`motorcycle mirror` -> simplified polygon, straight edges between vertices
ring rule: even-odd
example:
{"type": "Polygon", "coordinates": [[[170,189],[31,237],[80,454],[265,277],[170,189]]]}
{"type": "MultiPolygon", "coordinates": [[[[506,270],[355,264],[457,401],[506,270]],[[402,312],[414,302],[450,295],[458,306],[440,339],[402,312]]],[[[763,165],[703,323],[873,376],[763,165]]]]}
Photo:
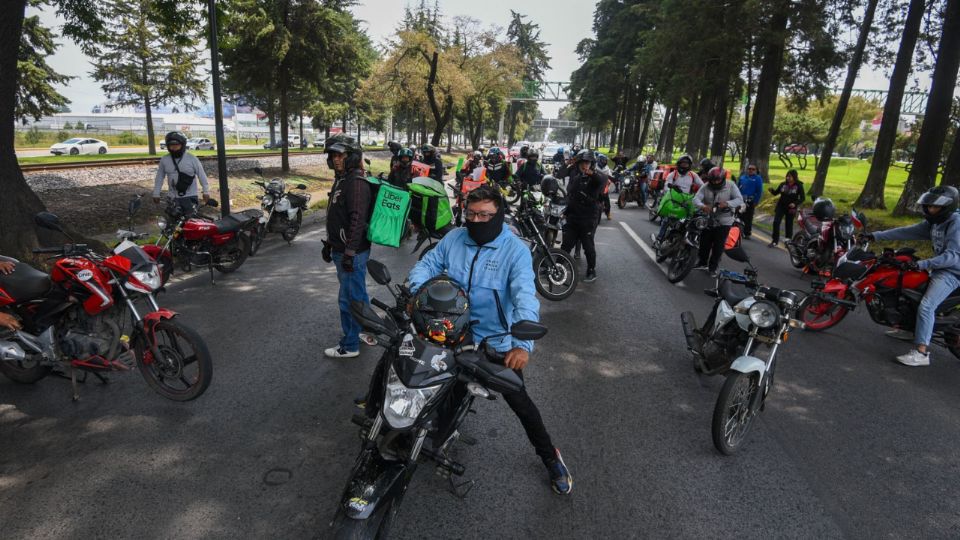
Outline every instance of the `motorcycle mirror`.
{"type": "Polygon", "coordinates": [[[350,304],[350,311],[354,318],[364,329],[377,334],[385,335],[391,338],[396,337],[396,331],[391,329],[384,321],[382,317],[374,311],[370,305],[366,303],[358,301],[352,301],[350,304]]]}
{"type": "Polygon", "coordinates": [[[307,189],[307,187],[306,185],[301,183],[302,184],[297,184],[296,189],[303,190],[307,189]]]}
{"type": "Polygon", "coordinates": [[[209,199],[206,203],[206,206],[213,207],[215,208],[219,206],[219,204],[217,200],[213,199],[209,199]]]}
{"type": "Polygon", "coordinates": [[[385,285],[389,284],[391,281],[391,276],[388,267],[379,261],[370,258],[367,263],[367,267],[368,273],[378,284],[385,285]]]}
{"type": "Polygon", "coordinates": [[[735,261],[749,264],[750,262],[749,257],[745,251],[741,246],[735,246],[725,250],[725,254],[729,257],[735,261]]]}
{"type": "Polygon", "coordinates": [[[43,211],[36,214],[34,220],[36,225],[42,228],[59,232],[64,233],[63,227],[59,220],[58,216],[50,212],[43,211]]]}
{"type": "Polygon", "coordinates": [[[520,340],[536,340],[540,339],[546,335],[549,329],[544,325],[538,322],[529,320],[522,320],[515,323],[511,326],[511,336],[520,340]]]}
{"type": "Polygon", "coordinates": [[[142,204],[142,198],[134,196],[129,202],[128,207],[128,214],[132,217],[140,208],[142,204]]]}
{"type": "Polygon", "coordinates": [[[263,176],[263,172],[262,168],[258,166],[253,169],[255,173],[256,173],[262,177],[263,176]]]}

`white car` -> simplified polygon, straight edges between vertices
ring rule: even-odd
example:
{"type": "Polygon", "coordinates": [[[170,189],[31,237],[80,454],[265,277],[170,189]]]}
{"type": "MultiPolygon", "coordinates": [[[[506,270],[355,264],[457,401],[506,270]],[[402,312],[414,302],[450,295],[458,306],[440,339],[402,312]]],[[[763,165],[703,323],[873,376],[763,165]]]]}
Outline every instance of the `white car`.
{"type": "Polygon", "coordinates": [[[213,142],[207,138],[192,138],[187,140],[187,150],[213,150],[214,146],[213,142]]]}
{"type": "Polygon", "coordinates": [[[56,155],[71,154],[69,155],[90,154],[106,154],[108,151],[108,145],[103,141],[95,139],[83,138],[72,138],[60,143],[55,144],[50,147],[50,153],[56,155]]]}

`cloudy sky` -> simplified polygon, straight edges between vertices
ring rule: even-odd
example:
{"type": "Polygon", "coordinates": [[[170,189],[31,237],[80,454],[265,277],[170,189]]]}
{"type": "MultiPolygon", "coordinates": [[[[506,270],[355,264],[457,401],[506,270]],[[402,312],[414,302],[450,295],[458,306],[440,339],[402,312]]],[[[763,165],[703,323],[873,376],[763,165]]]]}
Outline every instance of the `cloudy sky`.
{"type": "MultiPolygon", "coordinates": [[[[580,65],[574,50],[579,41],[592,35],[592,7],[588,2],[572,0],[528,0],[519,4],[516,0],[440,0],[441,11],[448,19],[460,15],[467,15],[481,21],[484,26],[495,25],[505,29],[509,22],[511,9],[519,12],[541,26],[541,39],[548,44],[552,64],[547,80],[569,81],[570,73],[580,65]]],[[[99,87],[88,75],[92,68],[88,59],[72,42],[61,40],[62,47],[48,61],[59,72],[77,77],[66,86],[58,89],[71,100],[71,107],[74,112],[85,112],[107,99],[99,87]]],[[[398,21],[402,18],[404,6],[411,2],[404,0],[363,0],[353,9],[358,19],[362,20],[374,42],[379,44],[394,34],[398,21]]],[[[868,69],[860,75],[857,87],[868,89],[886,89],[888,81],[883,73],[868,69]]],[[[545,117],[555,117],[561,103],[541,103],[545,117]]],[[[40,16],[47,25],[56,27],[61,24],[49,9],[40,16]]],[[[28,9],[28,14],[36,11],[28,9]]],[[[838,80],[844,75],[838,74],[838,80]]]]}

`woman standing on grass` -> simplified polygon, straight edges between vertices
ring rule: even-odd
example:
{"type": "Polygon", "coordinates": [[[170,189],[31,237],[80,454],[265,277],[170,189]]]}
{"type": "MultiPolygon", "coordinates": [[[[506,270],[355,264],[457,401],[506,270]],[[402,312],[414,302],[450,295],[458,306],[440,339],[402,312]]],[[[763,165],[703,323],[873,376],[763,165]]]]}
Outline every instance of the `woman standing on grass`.
{"type": "Polygon", "coordinates": [[[775,207],[772,236],[772,241],[768,247],[774,247],[778,244],[781,219],[785,221],[785,238],[790,239],[793,235],[793,224],[798,207],[803,203],[805,197],[803,185],[799,180],[797,170],[791,169],[786,174],[785,180],[778,187],[768,189],[771,194],[780,196],[775,207]]]}

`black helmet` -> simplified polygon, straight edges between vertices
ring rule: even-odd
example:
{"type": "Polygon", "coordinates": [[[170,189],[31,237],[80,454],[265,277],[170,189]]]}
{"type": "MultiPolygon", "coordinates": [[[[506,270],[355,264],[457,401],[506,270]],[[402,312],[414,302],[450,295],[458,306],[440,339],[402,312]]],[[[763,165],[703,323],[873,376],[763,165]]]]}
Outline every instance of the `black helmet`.
{"type": "Polygon", "coordinates": [[[519,154],[521,158],[527,158],[529,153],[530,149],[529,145],[522,145],[519,150],[519,154]]]}
{"type": "Polygon", "coordinates": [[[393,141],[387,142],[387,146],[390,152],[394,155],[398,155],[398,153],[402,147],[402,146],[399,142],[393,141]]]}
{"type": "Polygon", "coordinates": [[[603,168],[607,166],[609,161],[607,156],[604,154],[600,153],[597,157],[597,165],[599,168],[603,168]]]}
{"type": "Polygon", "coordinates": [[[503,155],[502,150],[498,147],[495,146],[490,148],[487,156],[488,160],[492,163],[499,163],[503,159],[503,155]]]}
{"type": "Polygon", "coordinates": [[[397,156],[398,160],[404,157],[408,157],[410,161],[408,163],[413,161],[415,159],[413,151],[408,148],[400,148],[398,152],[397,151],[397,156]]]}
{"type": "Polygon", "coordinates": [[[541,182],[541,189],[542,193],[546,196],[551,196],[559,192],[559,183],[557,179],[552,175],[545,175],[541,182]]]}
{"type": "Polygon", "coordinates": [[[529,148],[529,149],[526,156],[528,160],[535,160],[539,159],[540,155],[540,151],[534,148],[529,148]]]}
{"type": "Polygon", "coordinates": [[[182,156],[186,149],[187,138],[180,132],[173,131],[166,134],[165,139],[165,144],[167,149],[173,157],[178,157],[182,156]],[[170,150],[171,143],[177,143],[181,145],[179,150],[176,151],[170,150]]]}
{"type": "Polygon", "coordinates": [[[352,137],[340,134],[331,137],[325,141],[324,149],[327,154],[327,164],[332,171],[334,167],[331,155],[333,153],[339,153],[346,154],[345,168],[349,170],[361,167],[362,161],[362,146],[352,137]]]}
{"type": "Polygon", "coordinates": [[[441,275],[426,281],[413,297],[411,309],[414,328],[421,337],[443,345],[456,345],[462,342],[467,333],[470,317],[468,296],[461,286],[446,275],[441,275]]]}
{"type": "Polygon", "coordinates": [[[587,149],[583,149],[576,153],[575,158],[576,162],[587,161],[592,163],[596,163],[596,156],[593,151],[587,149]]]}
{"type": "Polygon", "coordinates": [[[816,199],[813,205],[813,213],[816,218],[821,221],[832,219],[835,215],[836,210],[834,204],[831,199],[822,197],[816,199]]]}
{"type": "Polygon", "coordinates": [[[677,161],[676,163],[679,168],[680,163],[684,161],[688,162],[688,168],[692,166],[693,161],[692,157],[688,154],[683,154],[685,155],[680,156],[677,161]]]}
{"type": "Polygon", "coordinates": [[[709,171],[713,169],[716,165],[708,158],[704,158],[704,159],[700,161],[700,166],[701,170],[705,171],[709,171]]]}
{"type": "Polygon", "coordinates": [[[425,159],[429,159],[428,156],[433,157],[436,153],[436,148],[431,144],[424,144],[421,148],[421,153],[425,159]]]}
{"type": "Polygon", "coordinates": [[[925,217],[930,224],[937,224],[945,221],[957,210],[960,199],[960,193],[954,186],[948,186],[942,185],[933,188],[921,195],[916,204],[921,207],[925,217]],[[940,206],[941,210],[935,214],[929,214],[927,206],[940,206]]]}

